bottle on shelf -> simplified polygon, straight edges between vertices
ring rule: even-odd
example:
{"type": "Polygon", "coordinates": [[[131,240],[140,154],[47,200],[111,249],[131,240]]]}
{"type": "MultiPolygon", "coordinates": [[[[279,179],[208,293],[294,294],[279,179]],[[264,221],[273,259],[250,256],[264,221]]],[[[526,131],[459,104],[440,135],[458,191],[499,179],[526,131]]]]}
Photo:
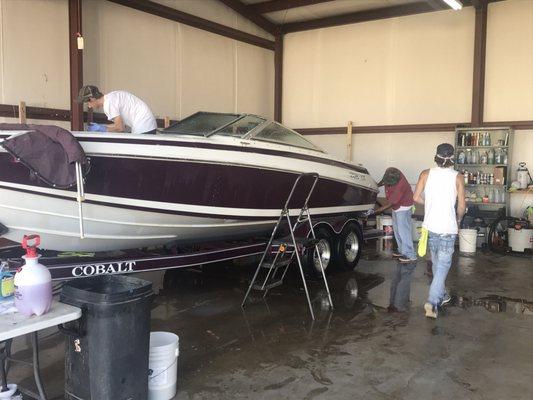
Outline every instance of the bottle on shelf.
{"type": "Polygon", "coordinates": [[[488,160],[487,152],[483,152],[480,157],[480,161],[479,159],[480,164],[487,164],[487,158],[488,160]]]}
{"type": "Polygon", "coordinates": [[[458,154],[457,161],[458,164],[465,164],[465,152],[461,150],[458,154]]]}
{"type": "Polygon", "coordinates": [[[466,164],[472,164],[472,153],[471,149],[467,149],[466,154],[466,164]]]}
{"type": "Polygon", "coordinates": [[[494,164],[495,156],[494,150],[491,147],[487,153],[487,163],[490,164],[494,164]]]}

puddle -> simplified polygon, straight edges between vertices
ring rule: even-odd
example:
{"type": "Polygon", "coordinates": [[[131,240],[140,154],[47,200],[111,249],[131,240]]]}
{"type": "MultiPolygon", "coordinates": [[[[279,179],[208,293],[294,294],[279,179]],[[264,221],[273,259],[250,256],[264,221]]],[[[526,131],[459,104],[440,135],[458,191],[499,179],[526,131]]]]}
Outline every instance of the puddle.
{"type": "Polygon", "coordinates": [[[523,299],[517,299],[495,295],[490,295],[475,299],[460,296],[456,298],[455,305],[465,308],[476,307],[482,307],[493,313],[499,313],[503,312],[513,314],[520,314],[533,316],[533,302],[523,299]]]}

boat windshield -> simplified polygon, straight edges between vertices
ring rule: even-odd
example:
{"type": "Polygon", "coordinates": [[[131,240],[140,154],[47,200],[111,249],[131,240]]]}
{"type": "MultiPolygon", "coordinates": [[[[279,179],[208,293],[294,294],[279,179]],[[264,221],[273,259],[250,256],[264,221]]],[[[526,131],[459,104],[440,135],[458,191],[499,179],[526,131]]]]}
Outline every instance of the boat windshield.
{"type": "Polygon", "coordinates": [[[233,121],[240,119],[242,116],[238,114],[212,113],[207,112],[198,112],[180,121],[173,124],[162,131],[163,133],[180,134],[202,136],[207,136],[213,132],[229,124],[233,121]]]}
{"type": "Polygon", "coordinates": [[[254,139],[292,146],[304,148],[322,152],[322,150],[317,147],[312,143],[297,133],[275,122],[272,122],[253,136],[254,139]]]}
{"type": "Polygon", "coordinates": [[[219,130],[213,133],[219,135],[231,136],[236,137],[243,137],[255,128],[266,121],[264,118],[256,117],[258,116],[248,115],[244,117],[235,121],[219,130]]]}

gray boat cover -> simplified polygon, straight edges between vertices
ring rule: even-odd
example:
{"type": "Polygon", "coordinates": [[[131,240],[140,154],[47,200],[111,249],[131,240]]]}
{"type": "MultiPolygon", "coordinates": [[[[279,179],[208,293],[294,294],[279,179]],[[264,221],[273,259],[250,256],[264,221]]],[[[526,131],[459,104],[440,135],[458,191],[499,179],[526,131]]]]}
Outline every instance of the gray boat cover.
{"type": "Polygon", "coordinates": [[[67,130],[57,126],[51,125],[19,124],[0,123],[0,130],[16,130],[29,132],[13,135],[1,142],[1,146],[29,169],[35,175],[47,184],[59,188],[68,188],[76,185],[76,170],[75,163],[80,162],[83,171],[88,172],[88,160],[83,149],[75,137],[67,130]]]}

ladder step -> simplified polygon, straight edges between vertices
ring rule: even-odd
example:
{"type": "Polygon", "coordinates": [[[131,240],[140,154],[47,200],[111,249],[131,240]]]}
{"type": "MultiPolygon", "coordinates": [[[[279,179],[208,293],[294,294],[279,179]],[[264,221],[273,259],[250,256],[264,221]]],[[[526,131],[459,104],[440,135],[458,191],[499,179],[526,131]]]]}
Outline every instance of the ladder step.
{"type": "Polygon", "coordinates": [[[270,269],[276,269],[285,266],[289,265],[291,263],[292,259],[285,259],[287,260],[278,261],[274,264],[266,262],[262,262],[264,263],[260,266],[263,268],[270,269]]]}
{"type": "MultiPolygon", "coordinates": [[[[299,237],[295,237],[296,243],[298,245],[302,247],[307,248],[315,246],[319,241],[318,239],[313,238],[299,237]]],[[[278,239],[277,239],[272,242],[272,245],[277,246],[282,245],[282,244],[287,246],[294,247],[291,237],[286,237],[278,239]]]]}
{"type": "Polygon", "coordinates": [[[254,284],[253,287],[256,290],[261,290],[259,291],[265,290],[269,290],[275,287],[282,285],[283,281],[282,280],[278,280],[264,286],[264,289],[262,285],[258,284],[254,284]]]}

